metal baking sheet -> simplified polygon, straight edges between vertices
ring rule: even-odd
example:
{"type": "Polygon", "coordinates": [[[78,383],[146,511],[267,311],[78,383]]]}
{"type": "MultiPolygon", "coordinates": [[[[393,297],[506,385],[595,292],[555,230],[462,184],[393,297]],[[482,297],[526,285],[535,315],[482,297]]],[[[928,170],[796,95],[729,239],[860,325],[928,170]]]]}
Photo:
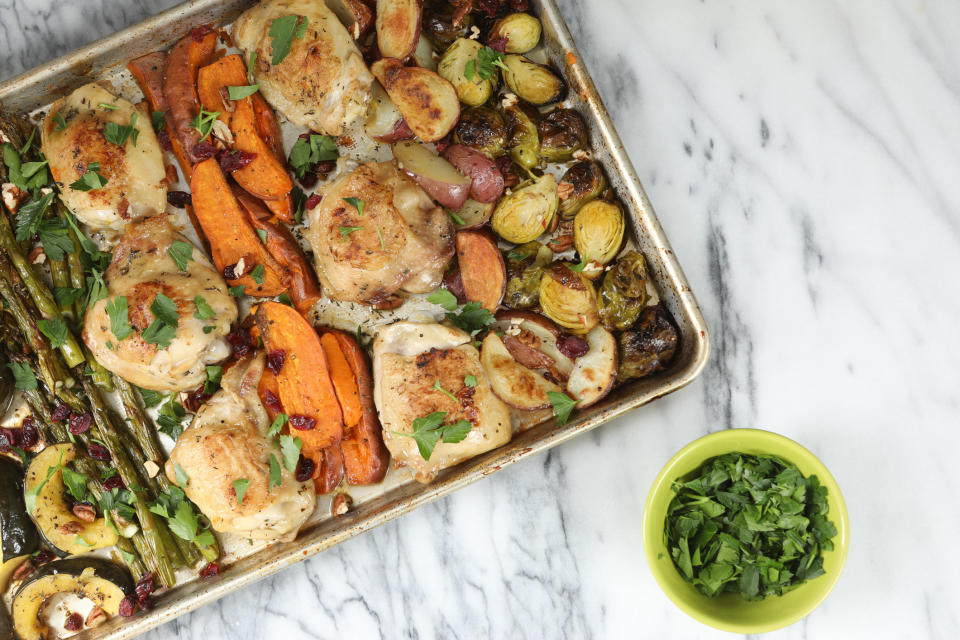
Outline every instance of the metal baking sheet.
{"type": "MultiPolygon", "coordinates": [[[[212,582],[194,580],[157,595],[155,608],[129,619],[114,619],[82,637],[115,640],[130,638],[279,571],[291,565],[478,480],[520,460],[568,440],[691,382],[704,368],[710,349],[709,332],[694,296],[675,257],[554,0],[532,0],[532,10],[543,22],[543,52],[565,76],[570,88],[565,104],[581,112],[590,130],[591,155],[603,165],[611,185],[624,206],[631,224],[633,243],[645,254],[662,303],[670,310],[681,332],[681,347],[668,371],[618,388],[597,405],[576,414],[572,421],[561,427],[551,419],[515,434],[510,443],[441,473],[430,486],[411,481],[389,482],[383,487],[354,494],[355,507],[343,517],[322,517],[303,528],[295,541],[267,546],[233,562],[212,582]]],[[[125,65],[132,58],[170,46],[192,27],[211,23],[226,25],[252,4],[251,0],[192,0],[0,84],[0,108],[28,112],[44,106],[92,80],[103,79],[124,85],[125,65]]]]}

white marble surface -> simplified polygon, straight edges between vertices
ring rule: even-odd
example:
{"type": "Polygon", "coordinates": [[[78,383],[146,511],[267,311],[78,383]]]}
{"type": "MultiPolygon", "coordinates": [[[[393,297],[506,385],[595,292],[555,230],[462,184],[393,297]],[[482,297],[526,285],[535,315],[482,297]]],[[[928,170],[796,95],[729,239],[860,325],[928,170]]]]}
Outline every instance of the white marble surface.
{"type": "MultiPolygon", "coordinates": [[[[594,432],[508,470],[151,633],[150,639],[375,638],[728,638],[686,617],[663,596],[645,564],[639,533],[643,500],[657,471],[674,451],[700,435],[732,425],[766,427],[799,440],[826,461],[843,488],[852,520],[852,545],[844,574],[829,599],[809,618],[769,638],[960,638],[960,589],[957,585],[956,535],[960,528],[960,477],[955,470],[958,422],[960,222],[960,4],[952,0],[747,1],[687,0],[561,0],[563,11],[714,331],[715,349],[709,368],[694,385],[594,432]]],[[[22,70],[172,4],[172,0],[1,0],[0,10],[0,78],[22,70]]]]}

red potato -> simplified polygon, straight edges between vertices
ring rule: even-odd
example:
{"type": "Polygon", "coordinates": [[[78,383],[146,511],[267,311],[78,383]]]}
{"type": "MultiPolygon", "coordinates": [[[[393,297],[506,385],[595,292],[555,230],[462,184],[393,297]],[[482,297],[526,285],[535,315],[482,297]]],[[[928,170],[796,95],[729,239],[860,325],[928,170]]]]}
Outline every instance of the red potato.
{"type": "Polygon", "coordinates": [[[485,308],[494,313],[503,299],[507,280],[504,260],[495,242],[488,234],[481,231],[461,231],[456,234],[456,247],[459,270],[466,300],[478,302],[485,308]]]}
{"type": "Polygon", "coordinates": [[[459,144],[452,144],[443,151],[442,156],[452,164],[462,173],[471,177],[471,184],[470,197],[479,203],[492,203],[497,201],[504,191],[504,179],[493,160],[478,150],[459,144]]]}
{"type": "Polygon", "coordinates": [[[393,145],[393,152],[402,170],[416,182],[435,200],[443,206],[458,210],[467,200],[472,182],[470,178],[459,172],[454,166],[422,144],[412,141],[402,141],[393,145]]]}
{"type": "Polygon", "coordinates": [[[551,405],[547,392],[562,392],[561,387],[547,379],[541,374],[519,363],[510,352],[496,332],[490,332],[483,341],[481,348],[481,363],[488,377],[491,388],[496,395],[507,404],[517,409],[530,411],[550,407],[551,405]]]}
{"type": "Polygon", "coordinates": [[[420,34],[422,11],[422,0],[377,0],[376,7],[376,21],[377,45],[383,57],[404,60],[412,54],[418,42],[420,34]]]}
{"type": "Polygon", "coordinates": [[[618,365],[616,340],[612,333],[599,325],[590,330],[585,337],[589,351],[576,360],[566,385],[567,394],[578,401],[577,408],[583,408],[593,405],[607,395],[614,385],[618,365]]]}
{"type": "Polygon", "coordinates": [[[403,116],[411,130],[424,142],[434,142],[440,140],[450,132],[456,124],[460,114],[460,101],[452,84],[434,72],[420,67],[405,67],[399,60],[392,58],[385,58],[372,63],[370,70],[383,86],[391,99],[403,116]]]}

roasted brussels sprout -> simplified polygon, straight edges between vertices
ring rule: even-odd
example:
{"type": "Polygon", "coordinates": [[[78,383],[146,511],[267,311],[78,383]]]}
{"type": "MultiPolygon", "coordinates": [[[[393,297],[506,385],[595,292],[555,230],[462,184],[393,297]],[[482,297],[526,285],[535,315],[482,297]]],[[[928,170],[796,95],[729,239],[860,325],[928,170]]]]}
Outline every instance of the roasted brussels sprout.
{"type": "Polygon", "coordinates": [[[465,38],[469,36],[471,28],[474,24],[473,16],[469,14],[464,15],[457,26],[453,24],[456,7],[445,0],[435,0],[424,7],[422,21],[422,30],[438,50],[443,51],[458,38],[465,38]]]}
{"type": "Polygon", "coordinates": [[[487,101],[492,93],[496,76],[491,74],[487,79],[482,79],[477,70],[477,55],[484,48],[479,42],[465,38],[458,38],[445,51],[438,64],[437,71],[439,75],[450,82],[454,87],[461,102],[471,106],[480,105],[487,101]]]}
{"type": "Polygon", "coordinates": [[[622,245],[625,226],[624,217],[619,205],[603,200],[595,199],[583,206],[574,218],[574,244],[582,260],[599,263],[605,265],[612,261],[622,245]]]}
{"type": "Polygon", "coordinates": [[[552,174],[547,173],[537,178],[522,183],[511,193],[501,199],[494,211],[491,220],[491,226],[496,233],[509,242],[520,244],[534,240],[549,228],[557,210],[558,200],[556,188],[557,182],[552,174]]]}
{"type": "Polygon", "coordinates": [[[644,256],[636,251],[629,251],[619,258],[612,268],[605,275],[599,291],[598,308],[600,318],[605,327],[612,330],[625,330],[634,324],[647,302],[648,298],[647,284],[648,280],[647,266],[644,256]]]}
{"type": "Polygon", "coordinates": [[[509,54],[523,54],[533,49],[538,44],[542,29],[540,21],[535,17],[526,13],[513,13],[497,20],[494,24],[489,33],[488,39],[505,39],[505,52],[509,54]]]}
{"type": "Polygon", "coordinates": [[[564,188],[569,190],[565,198],[561,200],[559,210],[561,218],[565,220],[572,219],[583,205],[597,197],[603,192],[607,185],[603,171],[597,163],[589,160],[583,160],[575,163],[565,172],[561,179],[560,184],[561,193],[564,188]]]}
{"type": "Polygon", "coordinates": [[[592,283],[581,274],[573,271],[568,264],[557,262],[545,268],[539,290],[539,301],[543,313],[557,324],[575,334],[582,335],[587,333],[599,323],[595,291],[592,283]]]}
{"type": "Polygon", "coordinates": [[[507,253],[506,265],[508,277],[505,296],[503,301],[506,306],[513,309],[527,309],[536,306],[538,299],[540,282],[543,274],[543,268],[553,261],[553,252],[547,247],[538,242],[534,241],[516,247],[507,253]]]}
{"type": "Polygon", "coordinates": [[[531,168],[537,165],[539,161],[539,136],[536,125],[537,115],[534,109],[518,103],[504,108],[504,116],[506,124],[506,143],[510,150],[511,156],[515,163],[527,169],[531,168]]]}
{"type": "Polygon", "coordinates": [[[570,160],[576,151],[584,149],[587,143],[587,127],[578,112],[572,109],[556,109],[545,116],[539,121],[537,126],[540,143],[540,157],[549,162],[564,162],[570,160]]]}
{"type": "Polygon", "coordinates": [[[521,55],[509,54],[502,59],[508,70],[504,70],[504,79],[510,90],[520,98],[534,105],[544,105],[558,102],[562,97],[566,88],[562,79],[548,67],[536,63],[521,55]]]}
{"type": "Polygon", "coordinates": [[[620,334],[618,341],[620,361],[617,377],[619,381],[645,377],[662,370],[666,369],[676,352],[679,341],[679,333],[669,313],[659,305],[643,308],[638,319],[631,329],[620,334]]]}
{"type": "Polygon", "coordinates": [[[500,113],[490,108],[483,106],[477,106],[463,111],[454,131],[454,139],[456,143],[465,145],[480,151],[491,157],[495,157],[503,154],[507,138],[507,129],[500,113]]]}

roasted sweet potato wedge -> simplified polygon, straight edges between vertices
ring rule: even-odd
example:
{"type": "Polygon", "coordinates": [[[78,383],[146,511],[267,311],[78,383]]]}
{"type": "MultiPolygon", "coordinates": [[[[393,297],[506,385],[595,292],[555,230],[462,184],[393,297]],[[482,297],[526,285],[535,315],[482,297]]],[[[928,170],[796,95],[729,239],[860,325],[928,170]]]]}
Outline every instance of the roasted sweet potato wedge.
{"type": "Polygon", "coordinates": [[[403,115],[408,127],[424,142],[434,142],[444,137],[455,125],[460,115],[460,101],[452,84],[434,72],[420,67],[405,67],[399,60],[392,58],[384,58],[373,63],[371,71],[384,87],[393,102],[403,115]]]}
{"type": "Polygon", "coordinates": [[[243,86],[247,84],[247,72],[241,55],[233,54],[221,58],[199,69],[197,77],[197,91],[200,102],[205,110],[220,113],[219,119],[229,126],[235,106],[234,101],[229,99],[228,86],[243,86]]]}
{"type": "Polygon", "coordinates": [[[377,0],[376,7],[376,21],[377,43],[380,52],[383,57],[404,60],[412,54],[418,42],[420,33],[422,12],[422,0],[377,0]]]}
{"type": "Polygon", "coordinates": [[[348,428],[357,426],[362,416],[362,412],[356,376],[351,368],[344,355],[335,335],[331,333],[323,333],[320,339],[326,356],[330,375],[343,416],[344,425],[348,428]]]}
{"type": "Polygon", "coordinates": [[[289,417],[290,434],[299,437],[303,443],[302,452],[316,461],[321,450],[340,443],[343,432],[342,413],[329,372],[327,361],[318,335],[311,325],[294,309],[283,304],[269,301],[260,304],[254,316],[269,358],[283,361],[277,373],[281,402],[289,417]]]}
{"type": "Polygon", "coordinates": [[[323,335],[334,335],[344,356],[355,376],[360,401],[361,413],[359,422],[355,425],[345,427],[340,445],[348,484],[357,486],[375,484],[382,480],[388,469],[390,456],[382,438],[382,432],[373,398],[373,382],[366,354],[354,337],[343,332],[330,330],[323,335]]]}
{"type": "Polygon", "coordinates": [[[200,140],[200,132],[190,124],[199,112],[200,103],[196,87],[197,75],[200,68],[210,63],[213,59],[217,36],[216,32],[211,31],[197,36],[189,34],[174,46],[167,57],[164,75],[163,92],[169,109],[167,117],[172,126],[173,134],[182,144],[186,158],[194,165],[205,158],[195,153],[195,148],[200,140]]]}
{"type": "Polygon", "coordinates": [[[286,163],[286,157],[283,146],[283,138],[279,123],[274,112],[266,101],[258,92],[250,96],[254,110],[256,121],[256,129],[260,137],[267,145],[281,164],[286,163]]]}
{"type": "Polygon", "coordinates": [[[248,219],[255,229],[265,232],[264,242],[269,253],[285,270],[286,285],[293,303],[300,312],[305,313],[321,298],[321,291],[312,268],[303,254],[296,240],[287,228],[277,222],[261,201],[248,193],[237,185],[232,185],[234,195],[247,214],[248,219]]]}
{"type": "Polygon", "coordinates": [[[344,460],[339,445],[333,445],[320,451],[314,456],[310,456],[316,464],[314,480],[316,494],[325,494],[334,490],[342,482],[344,475],[344,460]]]}
{"type": "Polygon", "coordinates": [[[247,217],[245,210],[240,206],[216,160],[211,158],[201,162],[195,166],[191,180],[192,201],[200,227],[209,242],[214,263],[221,274],[229,266],[236,274],[236,265],[243,260],[242,276],[226,280],[233,286],[243,285],[248,296],[274,296],[284,292],[286,288],[282,268],[270,254],[255,232],[247,217]],[[259,274],[259,266],[263,266],[263,274],[259,274]]]}
{"type": "Polygon", "coordinates": [[[233,134],[235,149],[255,154],[255,158],[247,165],[232,172],[233,176],[242,187],[252,194],[265,200],[280,200],[288,197],[293,187],[292,180],[283,165],[277,159],[269,145],[260,137],[257,125],[257,121],[252,99],[249,97],[235,102],[236,108],[231,120],[231,130],[233,134]]]}
{"type": "Polygon", "coordinates": [[[506,283],[506,271],[502,255],[493,239],[484,231],[459,231],[456,235],[457,259],[466,300],[478,302],[485,308],[493,312],[498,308],[503,299],[506,283]]]}

